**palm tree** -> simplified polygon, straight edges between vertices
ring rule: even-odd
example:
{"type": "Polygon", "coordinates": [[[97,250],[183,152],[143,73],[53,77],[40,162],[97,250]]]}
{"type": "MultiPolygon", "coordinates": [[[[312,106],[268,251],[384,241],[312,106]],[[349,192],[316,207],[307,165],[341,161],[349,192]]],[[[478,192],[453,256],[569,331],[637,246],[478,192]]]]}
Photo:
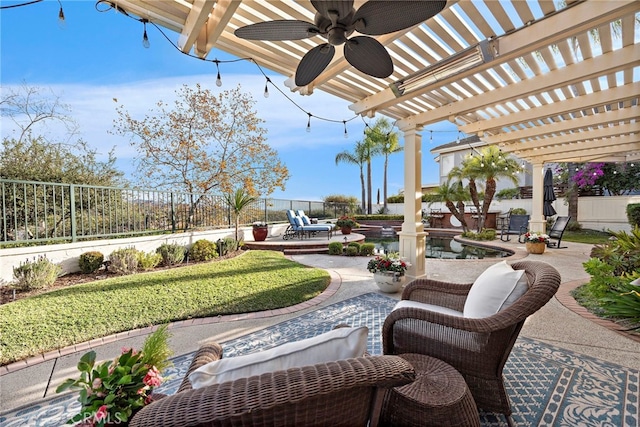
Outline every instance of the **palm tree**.
{"type": "Polygon", "coordinates": [[[383,208],[384,212],[387,212],[388,180],[388,161],[389,155],[403,151],[403,147],[399,143],[399,136],[397,132],[392,131],[393,125],[385,118],[379,118],[374,124],[370,131],[370,137],[374,142],[376,146],[374,154],[382,154],[384,158],[383,187],[383,208]]]}
{"type": "Polygon", "coordinates": [[[485,222],[490,205],[496,192],[496,183],[498,179],[503,178],[509,179],[515,186],[519,183],[516,175],[520,168],[517,162],[512,158],[505,157],[497,146],[485,146],[480,152],[479,155],[467,157],[461,164],[459,168],[454,168],[448,176],[452,179],[456,179],[460,182],[464,179],[469,179],[468,187],[470,197],[479,214],[478,231],[482,230],[485,226],[485,222]],[[482,204],[480,202],[480,194],[477,187],[477,181],[484,181],[484,192],[482,204]]]}
{"type": "Polygon", "coordinates": [[[246,191],[244,187],[236,189],[234,193],[226,193],[224,196],[225,201],[231,210],[234,214],[235,218],[235,240],[239,242],[239,236],[238,232],[239,226],[240,215],[242,211],[246,207],[252,203],[254,203],[258,198],[251,195],[246,191]]]}
{"type": "Polygon", "coordinates": [[[367,151],[363,141],[357,141],[353,152],[345,151],[338,153],[335,158],[336,165],[342,162],[358,165],[360,170],[362,212],[365,212],[366,208],[365,194],[364,165],[367,161],[366,155],[367,151]]]}
{"type": "Polygon", "coordinates": [[[461,180],[452,182],[450,180],[445,183],[441,184],[435,191],[424,196],[429,205],[435,202],[444,202],[447,207],[454,217],[458,219],[464,231],[468,231],[468,228],[464,214],[465,210],[465,201],[470,199],[468,188],[465,188],[461,180]]]}

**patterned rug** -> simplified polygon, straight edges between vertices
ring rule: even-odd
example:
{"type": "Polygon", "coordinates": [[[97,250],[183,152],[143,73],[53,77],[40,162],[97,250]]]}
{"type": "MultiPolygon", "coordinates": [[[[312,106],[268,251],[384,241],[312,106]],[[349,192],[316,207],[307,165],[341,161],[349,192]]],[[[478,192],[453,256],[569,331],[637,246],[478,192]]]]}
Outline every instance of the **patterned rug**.
{"type": "MultiPolygon", "coordinates": [[[[638,401],[640,386],[640,372],[604,362],[580,354],[547,345],[535,340],[519,338],[505,367],[504,373],[507,389],[512,405],[514,422],[518,426],[588,426],[639,427],[638,401]]],[[[381,294],[371,293],[346,300],[244,336],[223,343],[225,357],[231,357],[277,346],[285,342],[303,339],[331,330],[336,324],[344,323],[354,326],[366,326],[370,329],[368,347],[370,354],[382,354],[381,331],[382,323],[397,301],[381,294]]],[[[0,415],[0,426],[60,426],[79,409],[75,393],[45,400],[38,404],[0,415]]],[[[173,378],[162,385],[157,391],[170,394],[175,392],[193,356],[192,352],[173,359],[174,367],[164,375],[173,378]]],[[[506,421],[501,415],[481,413],[482,427],[507,426],[506,421]]]]}

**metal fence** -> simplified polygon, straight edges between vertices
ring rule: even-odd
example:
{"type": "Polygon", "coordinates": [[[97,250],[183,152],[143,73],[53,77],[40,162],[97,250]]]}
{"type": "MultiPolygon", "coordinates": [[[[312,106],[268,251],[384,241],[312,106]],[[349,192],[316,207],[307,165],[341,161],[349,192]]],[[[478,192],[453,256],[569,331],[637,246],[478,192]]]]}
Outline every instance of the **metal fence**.
{"type": "MultiPolygon", "coordinates": [[[[0,245],[28,241],[74,242],[74,241],[155,233],[173,233],[183,231],[234,227],[235,218],[224,197],[220,195],[189,193],[147,189],[121,188],[0,179],[0,203],[2,210],[0,229],[0,245]]],[[[286,209],[303,209],[310,217],[325,218],[335,218],[348,212],[348,206],[340,204],[329,204],[322,202],[263,198],[258,200],[243,210],[240,216],[240,226],[259,221],[270,223],[287,221],[286,209]]]]}

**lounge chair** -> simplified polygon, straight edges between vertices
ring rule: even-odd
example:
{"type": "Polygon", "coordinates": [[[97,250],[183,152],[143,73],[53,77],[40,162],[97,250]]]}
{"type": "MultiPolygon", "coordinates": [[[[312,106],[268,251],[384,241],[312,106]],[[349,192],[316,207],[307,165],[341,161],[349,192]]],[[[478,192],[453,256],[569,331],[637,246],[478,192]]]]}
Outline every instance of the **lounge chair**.
{"type": "Polygon", "coordinates": [[[529,225],[530,215],[525,215],[511,214],[508,223],[501,228],[500,237],[501,241],[510,241],[510,235],[513,234],[518,235],[518,242],[522,243],[520,235],[521,237],[527,230],[529,225]]]}
{"type": "Polygon", "coordinates": [[[559,249],[560,248],[567,248],[566,246],[564,247],[561,246],[561,242],[563,234],[568,224],[571,219],[571,216],[558,216],[550,230],[547,232],[550,238],[546,246],[550,248],[554,247],[559,249]],[[556,242],[552,242],[551,239],[557,240],[556,242]]]}
{"type": "Polygon", "coordinates": [[[546,304],[555,294],[560,284],[561,278],[557,270],[549,264],[537,261],[520,261],[511,264],[512,269],[496,264],[499,269],[491,267],[483,274],[485,280],[476,279],[475,283],[463,284],[419,278],[407,284],[402,293],[402,300],[384,321],[382,334],[384,354],[418,353],[437,358],[456,368],[464,377],[480,410],[505,414],[509,425],[513,425],[510,416],[512,411],[502,375],[504,366],[526,319],[546,304]],[[497,290],[505,290],[508,294],[496,294],[497,290]],[[516,273],[524,269],[523,277],[516,273]],[[516,279],[516,284],[510,285],[516,279]]]}
{"type": "Polygon", "coordinates": [[[331,238],[333,231],[333,225],[329,224],[316,224],[304,225],[303,219],[295,214],[293,210],[289,209],[287,212],[287,216],[290,224],[283,235],[283,239],[286,240],[296,237],[303,239],[306,234],[309,238],[313,234],[320,232],[327,232],[328,239],[331,238]]]}

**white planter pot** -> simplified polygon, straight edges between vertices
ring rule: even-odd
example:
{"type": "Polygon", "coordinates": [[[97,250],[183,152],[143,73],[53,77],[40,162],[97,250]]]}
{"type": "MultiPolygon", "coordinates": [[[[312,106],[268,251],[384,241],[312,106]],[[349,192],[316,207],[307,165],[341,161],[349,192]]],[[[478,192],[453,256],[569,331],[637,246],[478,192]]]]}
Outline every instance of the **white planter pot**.
{"type": "Polygon", "coordinates": [[[405,281],[406,276],[397,276],[393,273],[380,272],[376,272],[374,275],[374,279],[376,283],[382,292],[389,293],[395,293],[400,291],[405,281]]]}

